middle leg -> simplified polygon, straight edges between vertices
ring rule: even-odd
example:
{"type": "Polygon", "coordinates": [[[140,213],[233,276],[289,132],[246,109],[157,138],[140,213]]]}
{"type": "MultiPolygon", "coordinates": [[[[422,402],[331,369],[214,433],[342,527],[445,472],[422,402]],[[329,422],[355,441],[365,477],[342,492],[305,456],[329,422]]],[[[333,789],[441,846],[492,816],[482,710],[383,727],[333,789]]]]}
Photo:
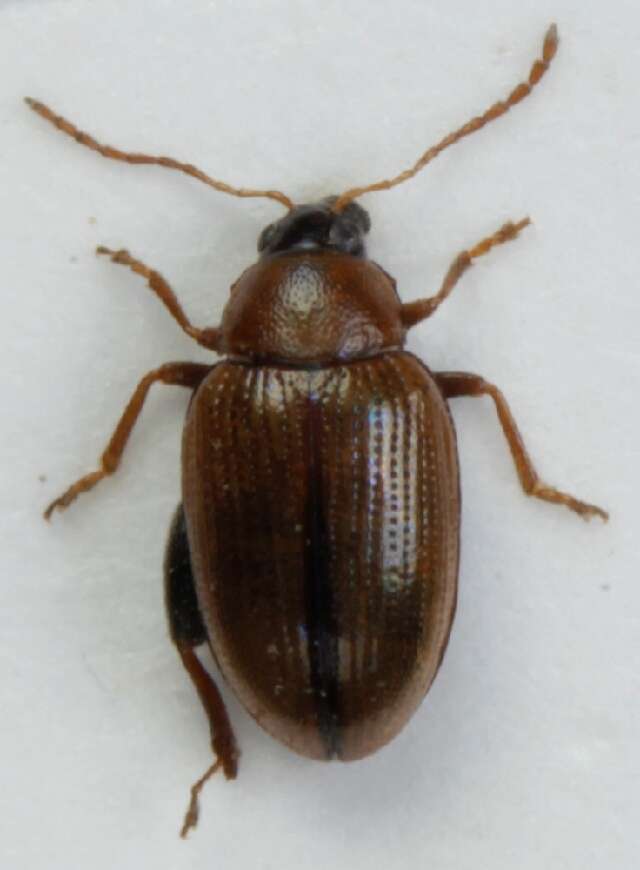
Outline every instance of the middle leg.
{"type": "Polygon", "coordinates": [[[525,446],[524,442],[510,409],[504,396],[498,388],[478,375],[462,372],[437,372],[434,376],[446,399],[465,396],[476,397],[484,395],[490,396],[495,405],[499,420],[513,458],[521,485],[526,494],[551,503],[564,505],[586,520],[596,515],[608,521],[608,513],[597,506],[583,502],[570,495],[550,486],[540,479],[525,446]]]}
{"type": "Polygon", "coordinates": [[[150,372],[141,380],[128,403],[101,457],[100,468],[85,475],[68,487],[66,491],[49,505],[43,515],[48,521],[55,510],[64,510],[81,494],[90,490],[99,482],[116,471],[131,433],[143,406],[150,387],[157,382],[169,385],[182,386],[194,390],[212,368],[202,364],[186,362],[173,362],[165,364],[150,372]]]}

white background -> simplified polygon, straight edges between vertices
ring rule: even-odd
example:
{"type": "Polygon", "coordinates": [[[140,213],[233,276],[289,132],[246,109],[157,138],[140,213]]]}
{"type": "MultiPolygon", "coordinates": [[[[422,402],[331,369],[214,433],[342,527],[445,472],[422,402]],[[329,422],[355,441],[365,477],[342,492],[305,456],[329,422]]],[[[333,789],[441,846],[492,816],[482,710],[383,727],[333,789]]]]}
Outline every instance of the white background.
{"type": "Polygon", "coordinates": [[[0,654],[0,863],[7,868],[228,868],[502,870],[632,870],[637,867],[640,760],[638,490],[640,123],[638,88],[640,14],[636,3],[556,0],[441,2],[164,0],[6,1],[0,4],[0,252],[2,297],[2,554],[0,654]],[[96,244],[125,247],[167,275],[197,325],[217,323],[231,282],[253,258],[259,229],[283,212],[274,202],[234,200],[167,170],[114,164],[72,143],[26,109],[22,95],[39,97],[102,139],[125,148],[172,154],[238,185],[280,187],[299,202],[396,173],[445,133],[505,94],[528,72],[549,21],[558,21],[562,42],[557,61],[532,98],[489,128],[445,153],[411,184],[362,199],[373,218],[369,253],[396,276],[405,301],[434,292],[455,253],[509,219],[531,214],[534,227],[475,266],[436,317],[413,332],[408,345],[434,368],[475,370],[503,387],[544,479],[611,510],[608,526],[523,497],[489,400],[456,402],[464,496],[460,605],[449,651],[433,691],[403,734],[378,755],[354,765],[321,765],[296,757],[264,735],[226,692],[243,753],[239,781],[213,780],[205,790],[201,825],[186,843],[176,837],[191,783],[209,763],[208,730],[194,694],[166,637],[160,567],[167,525],[179,496],[179,437],[187,394],[155,387],[118,475],[46,526],[39,513],[69,482],[92,468],[138,378],[164,360],[208,358],[181,333],[139,278],[92,255],[96,244]]]}

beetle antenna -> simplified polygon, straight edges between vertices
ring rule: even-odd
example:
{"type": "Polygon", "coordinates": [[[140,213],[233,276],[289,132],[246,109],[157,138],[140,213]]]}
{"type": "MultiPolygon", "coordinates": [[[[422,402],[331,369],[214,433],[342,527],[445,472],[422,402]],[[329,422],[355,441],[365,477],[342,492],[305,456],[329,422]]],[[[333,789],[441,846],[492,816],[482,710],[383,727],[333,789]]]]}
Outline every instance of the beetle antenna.
{"type": "Polygon", "coordinates": [[[414,165],[394,177],[362,187],[351,188],[339,196],[333,206],[333,210],[339,213],[352,201],[366,193],[392,188],[412,178],[445,149],[503,115],[512,107],[528,96],[546,72],[557,51],[558,43],[557,25],[553,24],[547,29],[542,50],[542,56],[533,63],[527,81],[519,83],[505,100],[497,102],[481,115],[473,118],[457,130],[444,137],[441,141],[424,152],[414,165]]]}
{"type": "Polygon", "coordinates": [[[24,101],[38,114],[57,128],[83,145],[107,158],[135,164],[158,165],[177,170],[195,178],[221,192],[242,198],[261,197],[276,200],[290,210],[293,208],[293,201],[283,193],[275,190],[259,190],[234,187],[224,182],[212,178],[193,165],[185,163],[163,156],[156,157],[140,153],[125,152],[111,146],[101,144],[88,134],[80,130],[65,118],[54,113],[48,106],[27,96],[24,101]]]}

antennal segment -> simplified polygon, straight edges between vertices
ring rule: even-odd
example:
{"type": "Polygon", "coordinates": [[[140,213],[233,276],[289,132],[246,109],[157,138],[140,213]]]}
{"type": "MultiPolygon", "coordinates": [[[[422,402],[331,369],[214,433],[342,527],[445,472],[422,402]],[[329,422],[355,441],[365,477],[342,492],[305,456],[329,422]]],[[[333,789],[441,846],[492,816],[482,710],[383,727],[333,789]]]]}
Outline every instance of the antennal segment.
{"type": "Polygon", "coordinates": [[[552,24],[547,31],[544,40],[541,58],[536,60],[532,66],[527,81],[517,85],[506,100],[497,102],[481,115],[474,118],[458,129],[444,137],[441,141],[424,152],[414,165],[392,178],[384,180],[362,187],[351,188],[339,196],[333,206],[334,211],[341,212],[350,202],[366,193],[392,188],[412,178],[445,149],[503,115],[512,107],[527,97],[546,72],[557,51],[558,43],[558,35],[556,25],[552,24]]]}
{"type": "Polygon", "coordinates": [[[242,198],[257,197],[269,198],[279,202],[289,210],[293,209],[293,201],[283,193],[275,190],[258,190],[234,187],[224,182],[212,178],[193,165],[185,163],[163,156],[156,157],[140,153],[125,152],[111,146],[101,144],[87,133],[80,130],[63,117],[55,114],[48,106],[27,96],[24,100],[34,111],[61,131],[83,145],[107,158],[133,164],[159,165],[182,172],[208,185],[221,192],[242,198]]]}

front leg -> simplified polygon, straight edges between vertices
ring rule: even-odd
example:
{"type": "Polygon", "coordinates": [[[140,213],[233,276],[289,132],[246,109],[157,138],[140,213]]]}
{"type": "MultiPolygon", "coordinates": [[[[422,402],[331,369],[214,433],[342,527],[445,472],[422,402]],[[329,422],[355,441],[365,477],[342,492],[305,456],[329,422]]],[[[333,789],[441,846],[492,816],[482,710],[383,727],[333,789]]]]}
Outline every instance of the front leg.
{"type": "Polygon", "coordinates": [[[556,504],[564,505],[586,519],[596,515],[608,521],[608,513],[599,507],[579,500],[544,483],[539,477],[529,456],[514,418],[504,396],[497,387],[475,374],[460,372],[441,372],[433,374],[446,399],[465,396],[476,397],[484,395],[490,396],[494,402],[500,423],[508,443],[514,461],[521,485],[526,494],[556,504]]]}
{"type": "Polygon", "coordinates": [[[439,291],[434,296],[401,305],[401,316],[404,326],[408,329],[432,315],[439,306],[450,294],[462,276],[477,258],[487,253],[494,247],[516,238],[522,229],[529,225],[531,219],[527,217],[516,223],[510,222],[506,223],[490,236],[483,239],[473,247],[460,253],[454,260],[445,276],[439,291]]]}
{"type": "Polygon", "coordinates": [[[45,519],[49,520],[55,509],[62,510],[69,506],[81,493],[89,491],[101,480],[115,472],[119,465],[129,437],[142,408],[151,385],[156,382],[186,387],[194,390],[212,368],[206,365],[186,362],[173,362],[164,365],[150,372],[140,381],[118,423],[101,458],[100,468],[85,475],[74,483],[48,506],[44,513],[45,519]]]}
{"type": "Polygon", "coordinates": [[[217,327],[206,328],[202,329],[192,325],[181,306],[176,295],[166,280],[161,274],[130,255],[128,251],[124,249],[114,251],[104,246],[98,246],[95,253],[109,256],[112,262],[127,266],[135,273],[145,278],[149,287],[161,301],[184,332],[200,344],[210,350],[218,351],[219,331],[217,327]]]}

